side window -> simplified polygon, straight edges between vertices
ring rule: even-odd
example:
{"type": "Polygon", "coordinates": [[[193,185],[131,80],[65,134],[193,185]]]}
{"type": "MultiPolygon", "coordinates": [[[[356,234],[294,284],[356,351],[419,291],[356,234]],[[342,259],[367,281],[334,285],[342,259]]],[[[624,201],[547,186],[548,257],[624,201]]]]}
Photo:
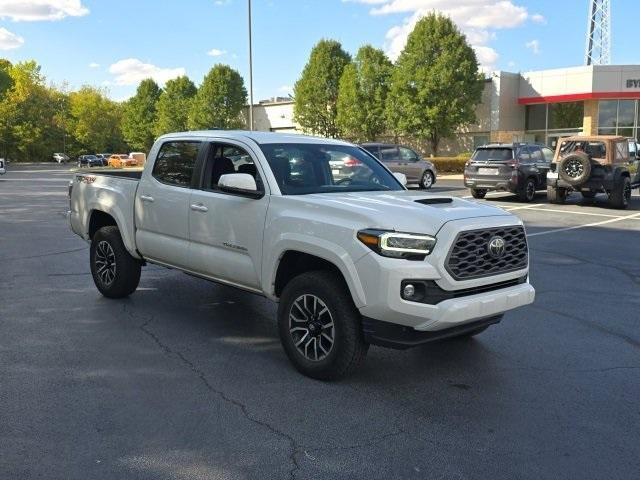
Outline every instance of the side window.
{"type": "Polygon", "coordinates": [[[380,146],[380,160],[383,162],[398,162],[398,151],[397,147],[393,146],[380,146]]]}
{"type": "Polygon", "coordinates": [[[616,143],[616,162],[623,162],[628,160],[629,155],[628,146],[628,142],[626,141],[622,141],[624,142],[620,142],[616,143]]]}
{"type": "Polygon", "coordinates": [[[531,159],[531,155],[529,151],[528,147],[523,147],[518,151],[518,156],[521,162],[524,163],[530,163],[531,159]]]}
{"type": "Polygon", "coordinates": [[[415,162],[419,160],[419,159],[416,153],[412,150],[408,148],[404,147],[399,147],[399,156],[401,161],[415,162]]]}
{"type": "Polygon", "coordinates": [[[543,147],[542,150],[543,155],[546,162],[552,162],[554,158],[554,151],[549,148],[543,147]]]}
{"type": "Polygon", "coordinates": [[[226,174],[241,173],[248,174],[254,177],[258,191],[263,191],[263,185],[255,164],[251,156],[242,148],[234,145],[222,144],[212,144],[207,157],[203,178],[203,189],[208,190],[219,190],[218,184],[220,177],[226,174]]]}
{"type": "Polygon", "coordinates": [[[532,162],[538,163],[539,162],[545,162],[545,159],[542,152],[540,148],[534,147],[529,147],[529,149],[531,154],[531,158],[532,162]]]}
{"type": "Polygon", "coordinates": [[[376,145],[365,149],[366,150],[373,155],[379,160],[381,159],[380,148],[380,147],[376,145]]]}
{"type": "Polygon", "coordinates": [[[194,169],[201,143],[202,142],[184,141],[176,141],[163,144],[159,152],[152,171],[152,176],[162,183],[175,186],[186,188],[190,187],[194,169]]]}

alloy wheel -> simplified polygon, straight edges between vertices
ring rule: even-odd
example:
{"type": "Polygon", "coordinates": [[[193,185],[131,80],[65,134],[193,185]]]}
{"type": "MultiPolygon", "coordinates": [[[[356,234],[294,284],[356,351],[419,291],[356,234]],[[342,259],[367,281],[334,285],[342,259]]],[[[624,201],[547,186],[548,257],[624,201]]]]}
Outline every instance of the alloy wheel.
{"type": "Polygon", "coordinates": [[[306,294],[298,297],[293,303],[289,312],[289,331],[296,349],[308,360],[317,362],[327,357],[333,348],[335,341],[335,328],[332,315],[327,306],[319,297],[311,294],[306,294]]]}
{"type": "Polygon", "coordinates": [[[94,261],[96,269],[96,272],[104,286],[108,286],[112,284],[116,276],[116,264],[114,251],[110,244],[106,241],[102,240],[98,244],[96,248],[94,261]]]}

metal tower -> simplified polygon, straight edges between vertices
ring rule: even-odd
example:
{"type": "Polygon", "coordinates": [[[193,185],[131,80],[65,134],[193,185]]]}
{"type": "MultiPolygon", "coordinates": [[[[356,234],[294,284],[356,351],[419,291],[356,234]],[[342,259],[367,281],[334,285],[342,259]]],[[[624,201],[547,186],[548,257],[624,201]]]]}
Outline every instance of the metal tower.
{"type": "Polygon", "coordinates": [[[588,21],[585,56],[585,65],[609,65],[611,61],[611,9],[610,0],[590,0],[588,16],[588,21]]]}

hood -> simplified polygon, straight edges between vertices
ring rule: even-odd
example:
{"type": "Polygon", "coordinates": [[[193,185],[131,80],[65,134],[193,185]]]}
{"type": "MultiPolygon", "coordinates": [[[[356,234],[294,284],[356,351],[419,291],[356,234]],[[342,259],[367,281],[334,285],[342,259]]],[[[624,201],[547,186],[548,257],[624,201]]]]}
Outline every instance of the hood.
{"type": "Polygon", "coordinates": [[[332,214],[353,219],[354,223],[361,222],[358,228],[374,228],[435,235],[446,222],[469,218],[507,216],[513,216],[500,208],[451,196],[430,194],[410,191],[398,191],[396,192],[364,192],[311,194],[298,197],[310,206],[321,210],[332,209],[332,214]]]}

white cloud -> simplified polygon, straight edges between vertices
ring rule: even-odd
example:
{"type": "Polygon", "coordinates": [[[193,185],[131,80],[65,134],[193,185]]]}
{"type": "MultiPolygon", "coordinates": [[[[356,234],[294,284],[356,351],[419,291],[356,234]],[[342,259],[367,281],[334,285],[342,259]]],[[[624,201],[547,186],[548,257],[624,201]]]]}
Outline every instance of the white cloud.
{"type": "Polygon", "coordinates": [[[227,52],[224,50],[213,48],[207,52],[207,55],[214,57],[222,56],[226,54],[227,52]]]}
{"type": "Polygon", "coordinates": [[[0,18],[8,18],[14,21],[51,21],[60,20],[69,16],[83,16],[88,14],[89,10],[82,4],[81,0],[0,0],[0,18]]]}
{"type": "Polygon", "coordinates": [[[534,14],[531,16],[531,20],[535,23],[542,24],[546,24],[547,22],[546,18],[542,15],[537,13],[538,14],[534,14]]]}
{"type": "Polygon", "coordinates": [[[100,66],[101,65],[95,62],[92,62],[88,64],[89,68],[99,68],[100,66]]]}
{"type": "Polygon", "coordinates": [[[0,50],[8,50],[18,48],[24,44],[24,39],[21,37],[9,31],[4,28],[0,28],[0,50]]]}
{"type": "Polygon", "coordinates": [[[230,4],[231,0],[214,0],[214,5],[218,6],[222,6],[230,4]]]}
{"type": "Polygon", "coordinates": [[[286,94],[291,94],[293,91],[293,87],[289,85],[283,85],[278,88],[278,92],[286,94]]]}
{"type": "Polygon", "coordinates": [[[129,58],[118,61],[109,67],[109,72],[115,76],[113,83],[116,85],[135,85],[144,79],[151,78],[161,85],[163,85],[169,80],[186,74],[186,70],[182,67],[174,68],[162,68],[151,64],[145,63],[138,59],[134,58],[129,58]]]}
{"type": "Polygon", "coordinates": [[[540,52],[540,44],[539,40],[533,40],[531,41],[530,41],[525,44],[526,48],[530,49],[537,56],[540,52]]]}
{"type": "Polygon", "coordinates": [[[420,19],[431,12],[436,11],[450,17],[467,36],[468,40],[475,50],[483,70],[487,71],[493,68],[499,57],[498,53],[488,45],[495,37],[496,30],[520,27],[529,19],[539,23],[545,18],[538,14],[531,16],[526,7],[515,4],[510,0],[346,0],[342,2],[354,2],[371,6],[370,15],[409,14],[402,23],[391,28],[386,34],[386,50],[390,57],[395,60],[399,55],[404,47],[408,36],[420,19]]]}

